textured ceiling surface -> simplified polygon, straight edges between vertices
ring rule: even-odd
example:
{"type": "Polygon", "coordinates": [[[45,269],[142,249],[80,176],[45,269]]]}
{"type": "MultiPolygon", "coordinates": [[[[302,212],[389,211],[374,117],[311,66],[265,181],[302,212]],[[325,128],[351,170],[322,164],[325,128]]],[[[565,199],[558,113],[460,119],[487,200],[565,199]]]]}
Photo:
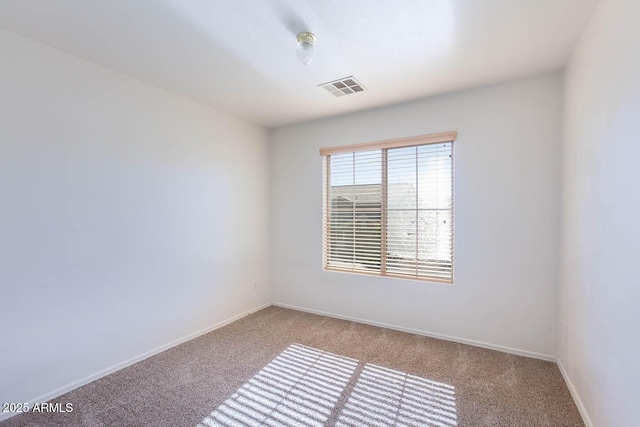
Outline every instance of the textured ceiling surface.
{"type": "Polygon", "coordinates": [[[598,0],[191,0],[1,0],[0,5],[0,27],[28,37],[119,72],[268,127],[369,108],[561,69],[598,0]],[[351,75],[355,76],[368,90],[350,96],[336,97],[316,85],[351,75]],[[298,62],[295,51],[297,32],[310,31],[317,35],[317,52],[312,63],[306,67],[298,62]]]}

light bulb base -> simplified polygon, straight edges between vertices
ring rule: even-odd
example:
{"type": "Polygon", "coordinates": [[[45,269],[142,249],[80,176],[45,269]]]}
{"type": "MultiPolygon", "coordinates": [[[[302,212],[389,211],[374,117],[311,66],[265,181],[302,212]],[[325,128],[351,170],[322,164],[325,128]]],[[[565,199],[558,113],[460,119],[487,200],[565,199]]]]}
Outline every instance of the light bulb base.
{"type": "Polygon", "coordinates": [[[316,37],[313,33],[309,32],[302,32],[297,35],[297,41],[301,43],[304,42],[312,44],[316,42],[316,37]]]}

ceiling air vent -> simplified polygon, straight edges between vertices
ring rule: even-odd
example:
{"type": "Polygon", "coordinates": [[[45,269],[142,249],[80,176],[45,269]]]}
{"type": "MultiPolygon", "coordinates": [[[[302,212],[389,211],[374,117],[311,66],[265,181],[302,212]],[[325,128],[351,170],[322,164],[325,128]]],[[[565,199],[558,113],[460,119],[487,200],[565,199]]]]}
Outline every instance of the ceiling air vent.
{"type": "Polygon", "coordinates": [[[329,82],[318,85],[318,87],[322,87],[335,96],[338,97],[364,91],[365,89],[363,85],[352,76],[343,78],[329,82]]]}

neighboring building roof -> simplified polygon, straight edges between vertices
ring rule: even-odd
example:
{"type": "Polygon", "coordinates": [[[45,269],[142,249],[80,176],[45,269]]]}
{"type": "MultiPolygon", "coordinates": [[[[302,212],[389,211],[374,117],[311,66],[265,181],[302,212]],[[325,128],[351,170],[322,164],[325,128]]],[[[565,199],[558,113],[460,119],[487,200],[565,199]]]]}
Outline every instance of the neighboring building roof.
{"type": "MultiPolygon", "coordinates": [[[[382,188],[381,184],[366,184],[364,185],[354,185],[332,186],[330,190],[330,199],[333,200],[340,197],[352,203],[363,204],[380,204],[382,199],[382,188]]],[[[395,193],[415,191],[414,185],[410,183],[389,183],[389,189],[390,193],[395,193]]]]}
{"type": "Polygon", "coordinates": [[[340,197],[353,203],[362,204],[380,204],[382,196],[382,188],[381,184],[368,184],[366,185],[358,185],[332,186],[330,190],[330,199],[333,200],[340,197]]]}

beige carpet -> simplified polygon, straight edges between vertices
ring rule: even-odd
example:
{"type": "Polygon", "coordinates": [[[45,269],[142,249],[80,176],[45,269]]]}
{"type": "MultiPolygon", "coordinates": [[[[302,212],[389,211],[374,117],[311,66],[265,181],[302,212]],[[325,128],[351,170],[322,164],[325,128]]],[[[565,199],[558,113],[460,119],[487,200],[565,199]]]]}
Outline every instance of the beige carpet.
{"type": "Polygon", "coordinates": [[[5,420],[0,426],[233,426],[256,425],[285,426],[429,426],[446,427],[471,426],[584,426],[556,364],[479,348],[276,307],[269,307],[222,328],[103,378],[57,398],[53,402],[74,403],[74,412],[66,414],[27,413],[5,420]]]}

